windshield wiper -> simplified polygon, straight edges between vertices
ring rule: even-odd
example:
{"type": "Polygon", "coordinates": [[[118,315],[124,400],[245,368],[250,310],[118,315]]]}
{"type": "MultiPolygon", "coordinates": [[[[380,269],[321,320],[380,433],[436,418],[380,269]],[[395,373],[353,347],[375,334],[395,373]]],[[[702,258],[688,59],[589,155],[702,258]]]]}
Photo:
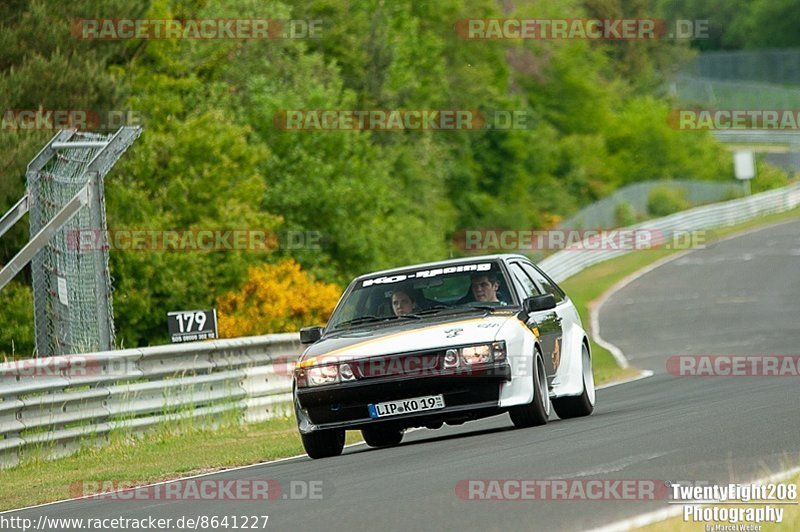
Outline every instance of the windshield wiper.
{"type": "Polygon", "coordinates": [[[491,311],[499,309],[497,308],[502,308],[495,305],[477,304],[467,304],[465,307],[467,308],[483,310],[489,310],[491,311]]]}
{"type": "Polygon", "coordinates": [[[443,310],[454,308],[447,305],[439,304],[441,305],[436,305],[415,313],[407,315],[405,316],[413,316],[419,318],[423,316],[428,315],[435,314],[443,310]]]}
{"type": "Polygon", "coordinates": [[[373,323],[394,320],[403,318],[414,319],[420,319],[419,316],[412,314],[405,314],[407,315],[393,316],[387,316],[381,317],[369,315],[356,318],[339,323],[334,328],[334,330],[344,326],[351,326],[368,323],[373,323]]]}
{"type": "Polygon", "coordinates": [[[445,311],[457,313],[466,312],[477,310],[486,310],[493,311],[500,307],[492,305],[474,305],[469,304],[465,305],[452,306],[446,305],[436,305],[427,309],[412,314],[416,317],[423,317],[427,315],[433,315],[445,311]]]}
{"type": "Polygon", "coordinates": [[[487,310],[492,311],[497,309],[498,307],[491,305],[465,305],[453,306],[440,304],[415,313],[396,316],[384,316],[382,317],[371,315],[362,316],[341,322],[334,326],[332,330],[338,330],[345,327],[350,327],[363,324],[372,323],[402,319],[421,319],[426,316],[437,314],[443,311],[451,311],[456,313],[467,312],[477,310],[487,310]]]}
{"type": "Polygon", "coordinates": [[[359,324],[363,323],[367,323],[381,321],[386,318],[370,315],[362,316],[352,319],[341,322],[335,326],[335,330],[343,326],[350,326],[359,324]]]}

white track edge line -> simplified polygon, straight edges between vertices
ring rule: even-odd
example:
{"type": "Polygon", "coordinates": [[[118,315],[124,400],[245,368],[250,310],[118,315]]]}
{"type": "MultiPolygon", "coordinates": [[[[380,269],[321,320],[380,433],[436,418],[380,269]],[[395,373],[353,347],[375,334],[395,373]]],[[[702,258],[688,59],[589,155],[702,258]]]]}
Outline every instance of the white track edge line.
{"type": "Polygon", "coordinates": [[[614,381],[598,386],[596,386],[595,390],[600,390],[620,385],[638,381],[652,376],[654,375],[654,372],[650,370],[641,370],[639,374],[631,377],[614,381]]]}

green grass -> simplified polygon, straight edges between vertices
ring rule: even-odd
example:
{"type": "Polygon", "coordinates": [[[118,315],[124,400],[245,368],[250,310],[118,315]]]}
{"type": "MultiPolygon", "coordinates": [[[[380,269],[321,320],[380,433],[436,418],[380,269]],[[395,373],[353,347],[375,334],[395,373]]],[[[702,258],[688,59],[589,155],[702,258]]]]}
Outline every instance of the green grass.
{"type": "MultiPolygon", "coordinates": [[[[88,481],[118,481],[147,483],[302,454],[303,450],[293,416],[247,425],[237,425],[230,419],[216,430],[190,424],[166,425],[142,437],[134,437],[124,432],[112,434],[109,445],[99,448],[85,448],[75,455],[55,460],[28,459],[15,468],[0,471],[0,511],[68,498],[74,494],[69,487],[88,481]]],[[[561,284],[574,301],[583,319],[588,324],[588,305],[624,277],[674,252],[663,250],[637,252],[591,267],[561,284]]],[[[593,345],[595,375],[599,384],[637,373],[634,369],[621,370],[607,351],[599,346],[593,345]]],[[[720,237],[755,227],[800,217],[800,208],[790,212],[768,216],[733,227],[715,231],[720,237]]],[[[360,433],[352,431],[348,433],[348,443],[360,442],[360,433]]]]}
{"type": "MultiPolygon", "coordinates": [[[[73,497],[84,481],[115,481],[143,484],[302,454],[303,450],[294,417],[281,417],[264,422],[245,425],[225,425],[216,430],[204,428],[179,432],[160,429],[140,438],[118,434],[113,437],[108,445],[100,448],[84,448],[78,453],[62,459],[50,460],[33,459],[11,469],[0,471],[0,511],[73,497]]],[[[352,432],[348,434],[348,443],[360,442],[360,433],[352,432]]]]}

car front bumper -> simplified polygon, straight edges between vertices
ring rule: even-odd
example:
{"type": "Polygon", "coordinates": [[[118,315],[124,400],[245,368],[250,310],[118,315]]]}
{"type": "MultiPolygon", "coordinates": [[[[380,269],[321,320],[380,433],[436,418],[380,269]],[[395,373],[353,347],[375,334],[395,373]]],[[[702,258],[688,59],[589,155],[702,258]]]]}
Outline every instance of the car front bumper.
{"type": "Polygon", "coordinates": [[[478,374],[459,375],[455,374],[418,377],[399,376],[310,388],[300,388],[295,391],[295,407],[300,433],[308,433],[320,430],[340,428],[353,429],[376,424],[401,428],[420,426],[441,421],[470,419],[499,413],[500,384],[511,379],[511,369],[506,363],[485,368],[478,374]],[[443,394],[445,407],[439,409],[374,419],[369,416],[368,405],[390,401],[401,400],[443,394]]]}

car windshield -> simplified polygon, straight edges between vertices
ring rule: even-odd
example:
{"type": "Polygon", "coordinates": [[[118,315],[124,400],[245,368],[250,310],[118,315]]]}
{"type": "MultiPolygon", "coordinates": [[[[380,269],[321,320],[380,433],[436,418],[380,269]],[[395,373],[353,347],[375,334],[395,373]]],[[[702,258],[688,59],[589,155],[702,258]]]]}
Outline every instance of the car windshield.
{"type": "Polygon", "coordinates": [[[485,261],[450,266],[410,269],[387,276],[376,276],[358,280],[335,310],[328,324],[328,330],[338,330],[360,325],[406,319],[418,319],[439,314],[454,312],[466,312],[477,309],[491,309],[516,304],[506,277],[497,261],[485,261]]]}

